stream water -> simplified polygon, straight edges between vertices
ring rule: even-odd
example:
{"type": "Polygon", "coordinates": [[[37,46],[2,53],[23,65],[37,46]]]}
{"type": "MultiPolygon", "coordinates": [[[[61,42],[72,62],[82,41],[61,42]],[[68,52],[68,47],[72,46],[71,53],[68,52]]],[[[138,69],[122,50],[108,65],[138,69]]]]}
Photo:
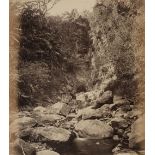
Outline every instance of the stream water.
{"type": "Polygon", "coordinates": [[[61,154],[64,155],[113,155],[112,150],[116,144],[111,140],[108,139],[104,140],[93,140],[81,138],[78,138],[74,140],[72,144],[70,144],[70,146],[65,149],[61,154]]]}

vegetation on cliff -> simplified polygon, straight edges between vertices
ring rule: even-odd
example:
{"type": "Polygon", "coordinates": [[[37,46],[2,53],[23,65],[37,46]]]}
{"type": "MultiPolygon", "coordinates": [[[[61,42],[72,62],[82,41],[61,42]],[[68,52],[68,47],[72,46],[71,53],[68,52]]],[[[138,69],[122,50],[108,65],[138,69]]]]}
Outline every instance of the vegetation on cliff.
{"type": "MultiPolygon", "coordinates": [[[[13,101],[11,96],[11,107],[13,107],[12,102],[17,102],[17,108],[19,113],[11,115],[10,122],[15,129],[11,131],[11,141],[16,137],[30,143],[35,146],[37,151],[41,151],[47,149],[53,150],[73,140],[77,136],[90,139],[111,138],[119,145],[112,151],[116,153],[129,153],[138,154],[131,149],[144,150],[144,89],[144,2],[140,0],[100,0],[96,2],[92,12],[86,11],[81,13],[74,9],[70,12],[66,12],[60,16],[49,16],[48,12],[48,3],[52,0],[44,0],[47,4],[42,4],[42,0],[21,4],[11,4],[10,6],[13,16],[10,12],[10,24],[15,26],[10,26],[10,62],[10,80],[12,84],[11,91],[15,88],[15,94],[10,94],[14,99],[13,101]],[[141,128],[141,132],[134,132],[136,127],[141,128]],[[17,132],[17,123],[22,130],[17,132]]],[[[58,1],[56,0],[51,7],[52,8],[58,1]]],[[[24,145],[22,141],[17,145],[24,145]]]]}

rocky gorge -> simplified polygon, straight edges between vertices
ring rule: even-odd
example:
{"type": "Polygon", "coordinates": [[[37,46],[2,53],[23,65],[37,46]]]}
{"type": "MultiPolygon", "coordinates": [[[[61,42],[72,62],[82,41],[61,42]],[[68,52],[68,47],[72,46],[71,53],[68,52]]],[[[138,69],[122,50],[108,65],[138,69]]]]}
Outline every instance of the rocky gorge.
{"type": "Polygon", "coordinates": [[[76,99],[73,101],[76,102],[76,107],[72,106],[69,106],[69,101],[68,103],[61,101],[56,103],[51,106],[45,107],[40,106],[36,107],[30,111],[24,111],[10,115],[10,137],[11,143],[10,145],[16,149],[19,155],[43,155],[52,155],[61,154],[61,150],[62,150],[73,142],[73,140],[77,138],[101,140],[102,139],[113,139],[116,145],[112,152],[116,155],[134,155],[143,154],[142,151],[144,151],[144,131],[143,127],[144,121],[144,115],[139,109],[135,109],[133,103],[124,98],[120,96],[114,96],[110,90],[103,92],[95,92],[96,96],[92,99],[93,92],[89,92],[76,94],[76,99]],[[81,104],[86,106],[81,108],[81,104]]]}
{"type": "Polygon", "coordinates": [[[93,11],[80,13],[75,9],[60,16],[48,16],[39,9],[32,5],[23,9],[20,15],[14,4],[12,5],[13,15],[17,11],[17,17],[12,22],[21,19],[20,23],[16,22],[17,26],[11,26],[10,31],[14,34],[15,32],[20,35],[18,45],[15,40],[11,39],[10,66],[10,122],[10,155],[145,155],[145,133],[144,129],[145,123],[144,96],[144,0],[97,0],[93,7],[93,11]],[[13,27],[22,27],[19,32],[13,27]],[[18,60],[14,60],[17,56],[18,60]]]}

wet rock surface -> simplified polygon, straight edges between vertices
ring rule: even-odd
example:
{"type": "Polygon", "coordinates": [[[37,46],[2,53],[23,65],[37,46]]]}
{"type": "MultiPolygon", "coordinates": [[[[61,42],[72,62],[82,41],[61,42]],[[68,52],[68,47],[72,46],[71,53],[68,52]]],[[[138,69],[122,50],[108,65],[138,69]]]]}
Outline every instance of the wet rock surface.
{"type": "MultiPolygon", "coordinates": [[[[114,155],[137,155],[137,153],[129,149],[137,149],[138,152],[144,150],[144,130],[139,130],[139,128],[142,128],[144,123],[144,117],[141,112],[137,109],[132,107],[130,101],[119,96],[120,97],[113,96],[111,92],[102,93],[98,91],[96,98],[94,94],[92,96],[88,93],[90,95],[91,101],[89,104],[81,108],[75,106],[73,111],[70,106],[62,102],[58,102],[52,105],[53,106],[43,107],[39,106],[34,108],[32,111],[28,112],[24,111],[14,115],[15,120],[12,120],[10,125],[11,129],[10,133],[13,144],[19,148],[19,146],[24,144],[26,151],[28,147],[30,150],[30,155],[37,151],[38,155],[46,154],[57,155],[57,152],[51,152],[54,151],[58,151],[61,155],[61,148],[63,151],[65,147],[71,145],[76,137],[93,140],[93,139],[98,140],[109,138],[113,140],[117,145],[113,150],[114,155]],[[99,95],[100,94],[106,98],[105,101],[102,97],[103,104],[100,102],[99,106],[94,107],[94,102],[97,103],[96,101],[99,95]],[[20,138],[21,145],[18,143],[13,141],[20,138]],[[29,146],[25,144],[30,144],[29,146]]],[[[96,142],[96,145],[100,145],[100,142],[96,142]]],[[[74,100],[74,103],[79,101],[74,100]]]]}
{"type": "MultiPolygon", "coordinates": [[[[144,130],[141,131],[138,129],[143,127],[144,117],[141,112],[137,109],[133,109],[133,107],[129,101],[120,97],[114,97],[110,91],[106,92],[106,100],[109,100],[111,102],[101,102],[107,104],[100,104],[100,106],[94,107],[94,103],[99,95],[102,91],[98,92],[95,98],[94,92],[93,97],[88,93],[91,97],[91,101],[89,104],[82,108],[75,106],[73,111],[67,104],[62,102],[58,102],[52,106],[44,107],[39,106],[34,108],[32,111],[28,112],[24,111],[23,113],[21,112],[15,115],[15,119],[11,121],[10,127],[11,127],[10,133],[12,142],[12,144],[17,145],[14,140],[21,138],[21,142],[26,148],[26,152],[28,147],[30,150],[30,155],[37,151],[37,155],[47,154],[52,155],[56,155],[59,153],[51,151],[58,151],[61,155],[61,149],[68,148],[65,146],[71,146],[73,142],[76,137],[93,140],[93,139],[98,140],[109,138],[113,140],[116,144],[114,145],[116,146],[113,150],[114,155],[137,155],[137,153],[129,149],[137,149],[138,152],[144,150],[144,134],[144,130]]],[[[101,146],[100,142],[96,142],[95,144],[101,146]]],[[[21,144],[18,143],[17,149],[21,144]]],[[[74,99],[74,104],[76,101],[74,99]]]]}

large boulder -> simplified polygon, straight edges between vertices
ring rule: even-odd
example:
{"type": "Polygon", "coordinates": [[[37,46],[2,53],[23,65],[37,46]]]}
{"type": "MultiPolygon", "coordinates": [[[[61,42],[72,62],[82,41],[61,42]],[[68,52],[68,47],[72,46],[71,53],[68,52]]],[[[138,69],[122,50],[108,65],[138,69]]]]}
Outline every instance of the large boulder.
{"type": "Polygon", "coordinates": [[[47,109],[41,106],[37,106],[39,107],[35,107],[33,110],[33,114],[34,113],[36,114],[45,113],[47,109]]]}
{"type": "Polygon", "coordinates": [[[39,124],[43,124],[52,125],[55,123],[59,122],[65,119],[65,117],[61,115],[55,114],[47,114],[41,113],[36,117],[36,121],[37,120],[39,124]]]}
{"type": "Polygon", "coordinates": [[[73,119],[70,121],[66,121],[60,124],[62,125],[59,125],[63,128],[71,130],[73,130],[75,126],[76,123],[77,125],[78,120],[77,119],[73,119]]]}
{"type": "Polygon", "coordinates": [[[89,107],[81,109],[78,111],[77,116],[79,119],[81,117],[83,119],[92,119],[101,118],[102,117],[102,113],[96,110],[97,109],[92,109],[92,106],[89,106],[89,107]]]}
{"type": "Polygon", "coordinates": [[[37,152],[37,155],[61,155],[59,153],[52,151],[48,150],[45,150],[37,152]]]}
{"type": "Polygon", "coordinates": [[[44,124],[51,125],[57,122],[65,119],[65,117],[61,115],[60,115],[56,113],[61,113],[61,111],[58,111],[58,109],[54,111],[54,108],[45,108],[41,106],[39,106],[33,109],[33,117],[37,120],[38,124],[44,124]]]}
{"type": "Polygon", "coordinates": [[[112,137],[113,133],[113,131],[112,127],[108,125],[101,121],[97,120],[83,120],[81,121],[77,124],[75,125],[75,129],[80,137],[94,139],[99,139],[112,137]]]}
{"type": "Polygon", "coordinates": [[[79,109],[80,108],[83,108],[91,105],[93,101],[94,101],[98,98],[99,98],[101,91],[88,91],[90,92],[81,93],[77,93],[76,96],[76,100],[78,104],[79,109]]]}
{"type": "Polygon", "coordinates": [[[115,100],[117,99],[113,100],[113,104],[111,104],[111,108],[110,106],[111,110],[116,110],[120,107],[127,105],[130,105],[130,103],[127,99],[123,99],[121,98],[119,99],[115,100]]]}
{"type": "Polygon", "coordinates": [[[33,132],[34,128],[25,128],[27,129],[20,130],[16,135],[17,137],[26,141],[29,140],[33,132]]]}
{"type": "Polygon", "coordinates": [[[10,151],[11,155],[36,155],[36,149],[30,145],[30,144],[26,142],[21,139],[17,139],[15,142],[10,144],[10,151]]]}
{"type": "Polygon", "coordinates": [[[112,91],[107,91],[103,93],[96,101],[96,102],[93,107],[95,108],[93,109],[95,109],[99,108],[105,104],[112,104],[113,102],[113,98],[112,91]]]}
{"type": "Polygon", "coordinates": [[[71,107],[65,103],[61,102],[58,102],[53,105],[54,106],[49,107],[49,113],[60,114],[66,116],[68,115],[71,109],[71,107]]]}
{"type": "Polygon", "coordinates": [[[67,118],[68,122],[69,121],[76,118],[77,116],[77,114],[75,113],[72,113],[68,114],[66,118],[67,118]]]}
{"type": "Polygon", "coordinates": [[[125,119],[120,117],[115,117],[117,118],[113,118],[111,121],[111,126],[114,128],[125,129],[129,126],[129,122],[125,119]]]}
{"type": "Polygon", "coordinates": [[[77,117],[80,118],[80,116],[83,120],[90,119],[95,119],[106,118],[110,116],[111,114],[109,110],[110,110],[108,107],[107,103],[105,106],[104,104],[101,108],[95,109],[94,110],[93,106],[90,106],[79,110],[77,114],[77,117]]]}
{"type": "Polygon", "coordinates": [[[102,118],[111,118],[112,117],[112,113],[110,109],[110,104],[104,104],[103,106],[98,109],[97,110],[98,113],[102,113],[102,118]]]}
{"type": "Polygon", "coordinates": [[[25,128],[32,127],[35,125],[37,124],[35,123],[37,123],[35,119],[30,117],[21,117],[23,118],[19,118],[15,120],[13,120],[15,121],[11,123],[10,128],[12,130],[18,128],[20,130],[25,128]]]}
{"type": "Polygon", "coordinates": [[[128,116],[128,112],[125,112],[120,106],[116,111],[112,111],[114,119],[115,118],[127,118],[128,116]]]}
{"type": "Polygon", "coordinates": [[[72,141],[75,135],[71,132],[65,129],[61,128],[53,127],[54,126],[50,126],[48,127],[38,127],[33,130],[33,135],[32,139],[36,141],[46,142],[52,145],[59,144],[57,143],[64,144],[71,141],[71,139],[72,141]],[[34,138],[36,137],[37,139],[34,138]]]}
{"type": "Polygon", "coordinates": [[[27,117],[31,117],[31,113],[27,111],[16,112],[14,111],[12,112],[10,112],[9,119],[10,123],[11,123],[15,120],[19,118],[27,117]]]}
{"type": "Polygon", "coordinates": [[[145,149],[145,119],[144,115],[138,119],[132,124],[131,128],[131,132],[129,136],[129,147],[132,148],[141,149],[145,149]]]}
{"type": "Polygon", "coordinates": [[[18,132],[22,132],[21,131],[35,126],[37,123],[35,119],[30,117],[21,117],[23,118],[19,118],[13,121],[10,125],[10,139],[11,141],[19,136],[16,136],[20,133],[18,132]]]}

